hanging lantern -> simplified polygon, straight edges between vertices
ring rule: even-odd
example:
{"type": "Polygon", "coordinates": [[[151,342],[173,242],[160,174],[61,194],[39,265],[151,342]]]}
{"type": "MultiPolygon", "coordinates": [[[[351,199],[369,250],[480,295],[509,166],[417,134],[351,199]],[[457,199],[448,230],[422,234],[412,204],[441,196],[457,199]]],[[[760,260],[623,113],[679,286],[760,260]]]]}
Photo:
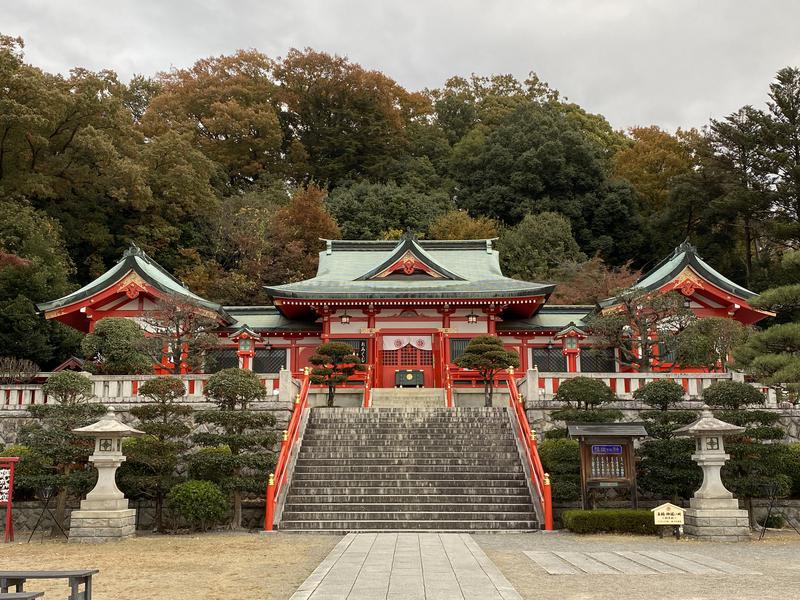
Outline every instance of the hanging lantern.
{"type": "Polygon", "coordinates": [[[350,323],[351,319],[350,315],[345,311],[340,317],[340,323],[346,325],[350,323]]]}
{"type": "Polygon", "coordinates": [[[469,324],[473,324],[477,323],[478,319],[478,315],[473,312],[475,311],[471,312],[467,315],[467,321],[469,324]]]}

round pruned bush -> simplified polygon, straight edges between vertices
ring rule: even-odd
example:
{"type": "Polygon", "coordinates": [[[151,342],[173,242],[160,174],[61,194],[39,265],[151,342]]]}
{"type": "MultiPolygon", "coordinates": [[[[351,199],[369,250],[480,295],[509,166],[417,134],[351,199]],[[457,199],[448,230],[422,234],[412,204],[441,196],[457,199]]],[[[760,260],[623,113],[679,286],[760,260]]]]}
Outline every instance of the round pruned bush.
{"type": "Polygon", "coordinates": [[[634,398],[654,408],[665,411],[683,401],[685,392],[682,386],[671,379],[661,379],[652,381],[633,393],[634,398]]]}
{"type": "Polygon", "coordinates": [[[92,380],[88,377],[79,373],[71,371],[61,371],[49,377],[42,387],[44,393],[49,397],[56,400],[60,405],[75,405],[84,402],[93,396],[93,385],[92,380]]]}
{"type": "Polygon", "coordinates": [[[567,380],[560,384],[554,399],[577,407],[587,409],[595,407],[605,403],[614,401],[616,398],[611,389],[602,380],[585,377],[576,377],[567,380]]]}
{"type": "Polygon", "coordinates": [[[170,509],[182,517],[192,529],[204,531],[222,522],[229,508],[228,498],[223,493],[217,485],[209,481],[191,480],[174,486],[167,495],[167,503],[170,509]]]}
{"type": "Polygon", "coordinates": [[[712,407],[730,410],[738,410],[744,407],[752,405],[763,405],[765,402],[765,396],[761,391],[746,383],[724,380],[715,382],[715,383],[703,390],[703,399],[706,404],[712,407]]]}
{"type": "Polygon", "coordinates": [[[765,515],[757,519],[757,523],[762,527],[773,529],[782,529],[785,524],[785,519],[780,515],[773,514],[768,517],[765,515]]]}
{"type": "Polygon", "coordinates": [[[190,456],[188,461],[189,475],[192,479],[210,481],[219,484],[231,470],[233,461],[232,454],[230,447],[226,445],[220,445],[202,448],[190,456]]]}

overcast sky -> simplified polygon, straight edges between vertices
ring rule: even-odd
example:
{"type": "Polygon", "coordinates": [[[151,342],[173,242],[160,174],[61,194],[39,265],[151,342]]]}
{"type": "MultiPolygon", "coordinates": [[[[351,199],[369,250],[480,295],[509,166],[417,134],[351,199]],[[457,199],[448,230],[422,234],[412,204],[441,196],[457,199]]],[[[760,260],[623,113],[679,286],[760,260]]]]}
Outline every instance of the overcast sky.
{"type": "Polygon", "coordinates": [[[771,77],[783,66],[800,66],[800,2],[793,0],[446,0],[328,0],[230,0],[0,0],[0,32],[25,38],[27,60],[49,71],[67,72],[73,65],[93,69],[112,68],[125,80],[135,73],[151,74],[174,67],[185,67],[202,57],[230,53],[240,48],[255,48],[274,58],[290,49],[307,47],[344,55],[366,67],[382,70],[410,90],[439,86],[451,75],[510,73],[522,78],[531,70],[587,110],[604,114],[615,127],[656,124],[669,129],[702,125],[748,104],[763,106],[771,77]]]}

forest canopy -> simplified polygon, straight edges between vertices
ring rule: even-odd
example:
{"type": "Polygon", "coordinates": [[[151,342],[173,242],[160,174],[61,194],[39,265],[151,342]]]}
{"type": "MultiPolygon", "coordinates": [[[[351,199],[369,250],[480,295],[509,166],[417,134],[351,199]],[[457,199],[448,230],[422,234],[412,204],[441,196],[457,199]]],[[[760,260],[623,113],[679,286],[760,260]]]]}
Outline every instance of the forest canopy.
{"type": "Polygon", "coordinates": [[[746,106],[697,130],[666,131],[649,124],[617,132],[602,115],[588,113],[532,73],[523,81],[505,74],[452,77],[436,89],[408,90],[387,75],[326,52],[293,49],[283,57],[269,57],[253,49],[199,60],[189,68],[139,75],[125,83],[111,69],[95,72],[76,67],[67,75],[49,73],[26,62],[23,40],[0,35],[0,343],[11,353],[49,367],[77,351],[80,340],[74,332],[36,316],[35,303],[56,298],[104,273],[133,241],[200,295],[225,304],[266,304],[262,286],[299,280],[313,275],[321,238],[390,239],[409,228],[421,238],[498,237],[507,275],[559,283],[558,302],[591,303],[634,279],[688,237],[708,263],[735,281],[757,291],[798,281],[800,264],[791,252],[800,246],[800,69],[786,67],[768,83],[769,101],[762,107],[746,106]]]}

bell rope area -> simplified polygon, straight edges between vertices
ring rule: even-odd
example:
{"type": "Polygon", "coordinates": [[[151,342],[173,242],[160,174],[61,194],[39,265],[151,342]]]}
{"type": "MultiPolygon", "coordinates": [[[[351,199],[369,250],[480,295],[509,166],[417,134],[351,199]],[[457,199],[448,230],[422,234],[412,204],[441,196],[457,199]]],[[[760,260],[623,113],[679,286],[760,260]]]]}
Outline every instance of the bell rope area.
{"type": "Polygon", "coordinates": [[[607,1],[243,2],[124,2],[36,0],[3,5],[0,40],[0,600],[54,598],[77,600],[620,600],[791,600],[800,597],[800,22],[800,3],[607,1]]]}

